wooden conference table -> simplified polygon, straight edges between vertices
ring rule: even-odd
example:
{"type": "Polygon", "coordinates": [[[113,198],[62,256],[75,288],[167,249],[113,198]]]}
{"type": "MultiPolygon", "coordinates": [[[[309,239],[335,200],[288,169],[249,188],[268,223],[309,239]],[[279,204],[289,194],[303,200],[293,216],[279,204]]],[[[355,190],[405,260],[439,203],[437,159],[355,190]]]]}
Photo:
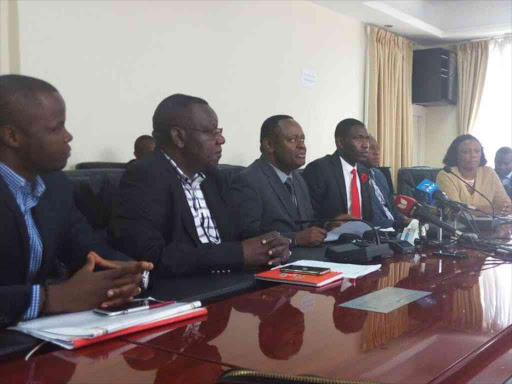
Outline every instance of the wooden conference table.
{"type": "MultiPolygon", "coordinates": [[[[396,255],[384,261],[381,270],[356,280],[322,290],[290,285],[266,285],[262,288],[209,304],[207,317],[155,329],[73,351],[60,350],[31,358],[27,361],[18,360],[0,364],[0,383],[214,383],[222,372],[236,367],[281,373],[318,375],[322,377],[383,383],[503,383],[512,376],[512,266],[472,250],[464,259],[433,256],[429,251],[422,255],[396,255]],[[343,308],[339,304],[386,287],[398,287],[428,291],[430,295],[386,314],[343,308]]],[[[510,236],[510,225],[499,230],[510,236]]]]}

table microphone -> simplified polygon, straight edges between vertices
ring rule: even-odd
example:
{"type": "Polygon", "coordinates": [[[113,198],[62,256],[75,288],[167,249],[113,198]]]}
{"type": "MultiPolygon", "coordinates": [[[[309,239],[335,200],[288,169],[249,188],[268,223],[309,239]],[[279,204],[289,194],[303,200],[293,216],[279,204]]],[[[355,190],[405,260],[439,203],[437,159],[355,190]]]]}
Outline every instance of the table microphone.
{"type": "Polygon", "coordinates": [[[431,181],[432,180],[424,179],[416,188],[422,195],[426,196],[428,204],[434,201],[438,201],[442,205],[458,211],[462,207],[474,211],[478,211],[477,207],[460,202],[450,199],[440,188],[438,184],[431,181]]]}
{"type": "Polygon", "coordinates": [[[492,209],[493,214],[491,215],[494,217],[496,217],[495,213],[495,209],[492,203],[486,196],[471,185],[464,180],[464,179],[452,172],[451,167],[447,166],[446,165],[443,169],[446,173],[451,174],[460,180],[466,185],[470,187],[471,189],[479,194],[487,201],[488,201],[492,209]]]}
{"type": "Polygon", "coordinates": [[[423,222],[427,222],[433,224],[462,239],[473,240],[478,239],[475,234],[461,232],[452,226],[429,214],[427,210],[413,198],[405,195],[397,195],[394,200],[394,204],[398,211],[407,216],[418,219],[423,222]]]}
{"type": "Polygon", "coordinates": [[[377,240],[376,241],[379,246],[381,244],[380,239],[378,235],[378,233],[375,227],[370,223],[369,222],[362,219],[350,218],[352,219],[322,219],[300,220],[295,220],[295,224],[306,224],[317,223],[322,224],[323,227],[326,223],[337,222],[335,223],[344,222],[360,222],[364,223],[370,227],[372,229],[377,240]]]}
{"type": "Polygon", "coordinates": [[[368,225],[374,232],[376,239],[376,244],[369,244],[363,241],[355,242],[347,244],[328,246],[325,252],[325,257],[334,262],[343,263],[360,264],[369,262],[378,257],[389,257],[393,255],[393,252],[388,244],[381,244],[381,240],[375,227],[365,220],[352,218],[354,219],[327,219],[305,220],[295,220],[296,224],[318,223],[339,222],[347,222],[351,221],[362,222],[368,225]]]}

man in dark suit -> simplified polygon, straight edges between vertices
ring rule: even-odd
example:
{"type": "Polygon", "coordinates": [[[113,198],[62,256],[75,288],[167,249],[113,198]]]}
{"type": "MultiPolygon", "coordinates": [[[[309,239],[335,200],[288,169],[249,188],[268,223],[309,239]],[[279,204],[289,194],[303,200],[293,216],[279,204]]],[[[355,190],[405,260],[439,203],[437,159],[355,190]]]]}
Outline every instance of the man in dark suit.
{"type": "Polygon", "coordinates": [[[393,198],[391,193],[391,189],[384,174],[377,168],[379,165],[380,146],[374,137],[370,135],[369,144],[369,148],[367,161],[362,163],[369,168],[371,191],[373,222],[376,226],[383,228],[387,228],[399,226],[405,226],[410,220],[400,213],[393,204],[393,198]]]}
{"type": "Polygon", "coordinates": [[[372,221],[371,194],[369,182],[368,169],[359,163],[367,159],[369,135],[363,123],[355,119],[346,119],[338,123],[335,132],[335,141],[337,149],[332,155],[328,155],[312,162],[305,169],[303,176],[308,185],[312,201],[313,208],[318,218],[324,219],[341,214],[347,214],[354,218],[361,218],[367,221],[372,221]]]}
{"type": "Polygon", "coordinates": [[[179,94],[175,94],[163,100],[156,109],[153,118],[153,135],[157,146],[155,152],[128,167],[120,183],[121,197],[119,213],[113,223],[121,248],[136,259],[152,261],[155,265],[155,270],[160,276],[199,273],[224,273],[249,265],[267,265],[278,264],[289,257],[289,240],[280,236],[277,232],[239,242],[236,229],[228,214],[224,182],[216,167],[221,157],[222,146],[225,142],[216,114],[206,101],[199,98],[179,94]]]}
{"type": "Polygon", "coordinates": [[[132,164],[137,161],[142,159],[154,151],[155,147],[155,143],[153,137],[148,135],[141,135],[135,140],[134,145],[134,153],[135,159],[130,160],[127,164],[128,165],[132,164]]]}
{"type": "Polygon", "coordinates": [[[65,106],[63,98],[53,86],[39,79],[17,75],[0,75],[0,197],[0,318],[0,328],[47,313],[72,312],[122,304],[141,291],[139,285],[142,272],[153,268],[150,263],[124,263],[104,260],[97,253],[110,257],[120,257],[95,237],[90,227],[74,205],[71,184],[60,170],[66,165],[70,152],[71,135],[65,128],[65,106]],[[94,272],[95,265],[112,270],[94,272]]]}
{"type": "Polygon", "coordinates": [[[261,128],[260,145],[261,157],[253,162],[250,166],[235,177],[230,188],[230,200],[234,212],[237,212],[242,236],[246,238],[259,235],[272,230],[277,230],[284,236],[292,240],[292,245],[303,246],[316,246],[322,244],[328,232],[324,229],[304,224],[297,224],[297,220],[310,220],[314,218],[308,188],[302,177],[296,170],[305,164],[306,154],[305,136],[301,127],[291,116],[283,115],[277,115],[266,119],[261,128]]]}
{"type": "Polygon", "coordinates": [[[504,146],[498,149],[495,155],[495,170],[500,178],[509,197],[512,199],[512,148],[504,146]]]}

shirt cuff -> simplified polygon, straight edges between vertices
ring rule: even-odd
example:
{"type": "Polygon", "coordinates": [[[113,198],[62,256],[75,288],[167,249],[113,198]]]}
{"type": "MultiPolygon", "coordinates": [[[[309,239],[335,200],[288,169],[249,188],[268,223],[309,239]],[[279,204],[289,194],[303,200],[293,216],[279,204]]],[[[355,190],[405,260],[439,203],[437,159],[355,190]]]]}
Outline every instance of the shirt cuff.
{"type": "Polygon", "coordinates": [[[33,285],[32,288],[31,299],[29,308],[26,311],[22,319],[25,320],[30,320],[38,317],[40,309],[40,301],[41,285],[33,285]]]}

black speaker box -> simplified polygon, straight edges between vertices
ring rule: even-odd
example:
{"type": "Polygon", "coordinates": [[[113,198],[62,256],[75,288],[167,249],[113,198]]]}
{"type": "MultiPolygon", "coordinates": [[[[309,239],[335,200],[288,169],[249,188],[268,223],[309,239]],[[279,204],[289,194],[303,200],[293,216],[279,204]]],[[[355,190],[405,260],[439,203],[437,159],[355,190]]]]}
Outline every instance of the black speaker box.
{"type": "Polygon", "coordinates": [[[457,104],[457,60],[456,53],[446,49],[440,48],[432,48],[434,49],[417,50],[413,52],[413,69],[412,100],[413,104],[430,105],[457,104]]]}

